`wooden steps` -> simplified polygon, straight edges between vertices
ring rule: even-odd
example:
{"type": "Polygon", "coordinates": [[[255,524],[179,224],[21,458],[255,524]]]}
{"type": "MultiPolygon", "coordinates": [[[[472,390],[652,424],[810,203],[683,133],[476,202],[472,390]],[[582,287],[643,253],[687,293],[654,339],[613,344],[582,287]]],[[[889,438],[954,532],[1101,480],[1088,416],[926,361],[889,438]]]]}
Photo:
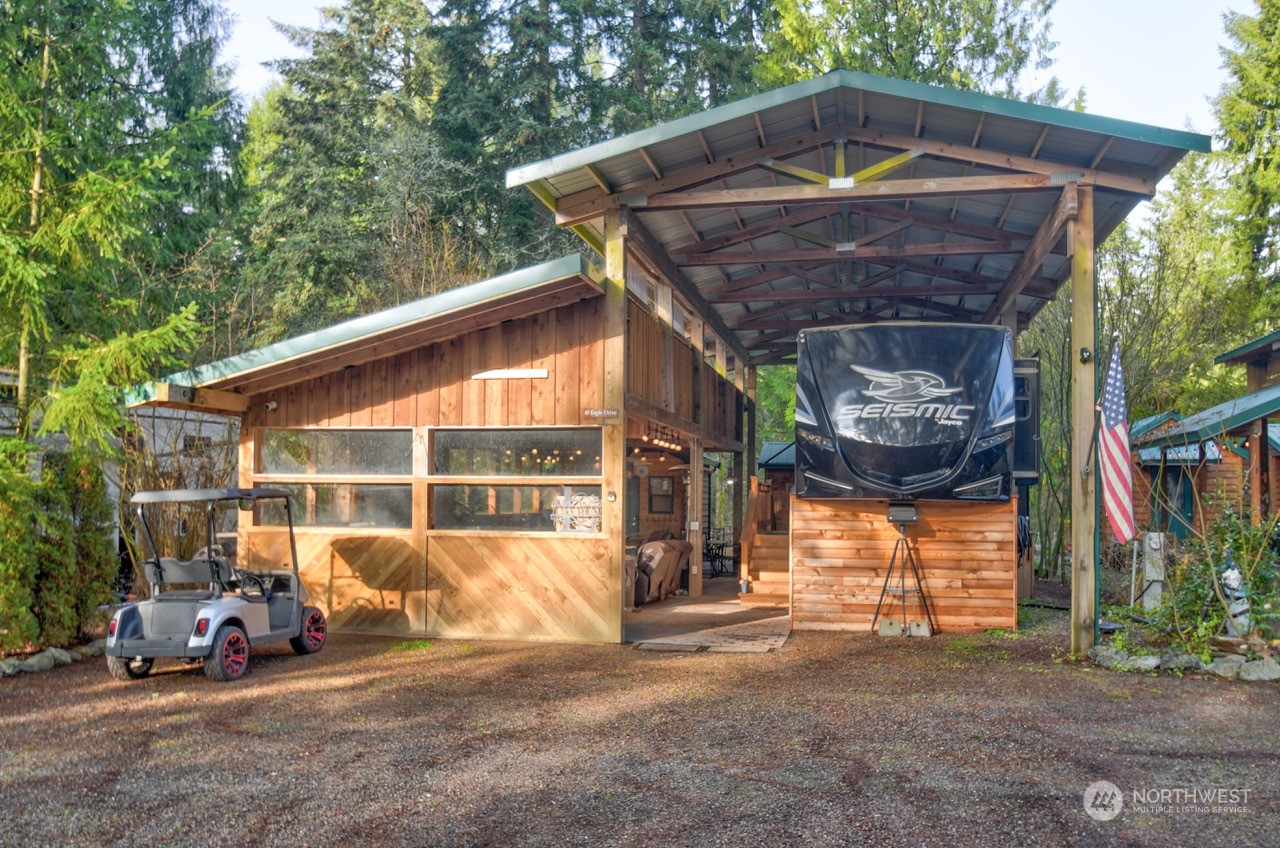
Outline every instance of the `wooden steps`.
{"type": "Polygon", "coordinates": [[[760,533],[755,536],[750,557],[749,576],[751,592],[738,595],[742,607],[788,609],[790,602],[790,541],[788,532],[760,533]]]}

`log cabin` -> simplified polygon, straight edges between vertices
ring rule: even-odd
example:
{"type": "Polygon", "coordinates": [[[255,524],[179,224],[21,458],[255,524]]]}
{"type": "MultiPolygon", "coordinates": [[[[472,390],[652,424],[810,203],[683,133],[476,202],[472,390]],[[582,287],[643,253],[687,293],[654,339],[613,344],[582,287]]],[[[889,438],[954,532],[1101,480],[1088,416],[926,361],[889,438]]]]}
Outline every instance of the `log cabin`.
{"type": "MultiPolygon", "coordinates": [[[[1064,285],[1073,293],[1073,444],[1090,443],[1094,397],[1095,247],[1189,151],[1210,149],[1202,135],[848,71],[835,72],[508,171],[507,187],[530,191],[594,252],[508,274],[172,376],[138,400],[242,415],[241,481],[293,487],[305,518],[304,575],[339,627],[448,636],[622,641],[628,541],[638,505],[672,509],[670,525],[693,544],[688,591],[700,592],[704,475],[689,474],[687,495],[652,469],[677,450],[697,469],[709,450],[729,455],[738,492],[747,491],[744,456],[755,456],[755,372],[759,366],[795,361],[797,334],[809,328],[898,321],[994,324],[1016,335],[1064,285]]],[[[893,534],[882,499],[832,498],[791,501],[784,574],[772,575],[794,627],[867,631],[872,588],[883,575],[893,534]]],[[[1016,502],[975,503],[922,502],[912,534],[945,630],[1016,626],[1016,502]]],[[[1073,651],[1087,650],[1093,639],[1096,484],[1087,477],[1075,480],[1073,651]]],[[[270,556],[281,543],[280,529],[257,517],[241,531],[244,549],[270,556]]],[[[744,580],[757,535],[754,504],[735,502],[744,580]]]]}

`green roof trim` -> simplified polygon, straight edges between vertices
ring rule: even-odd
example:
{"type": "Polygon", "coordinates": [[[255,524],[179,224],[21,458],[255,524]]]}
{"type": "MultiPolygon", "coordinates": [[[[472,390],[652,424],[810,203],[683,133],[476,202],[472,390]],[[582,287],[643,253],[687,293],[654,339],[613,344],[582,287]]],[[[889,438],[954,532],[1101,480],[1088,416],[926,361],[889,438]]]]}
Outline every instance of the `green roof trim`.
{"type": "Polygon", "coordinates": [[[1148,439],[1137,439],[1138,444],[1144,447],[1175,446],[1193,444],[1222,437],[1256,420],[1280,414],[1280,385],[1275,385],[1231,400],[1185,418],[1169,429],[1148,439]]]}
{"type": "MultiPolygon", "coordinates": [[[[581,253],[571,255],[463,286],[402,305],[360,317],[162,378],[163,382],[195,387],[247,373],[373,336],[430,318],[440,318],[455,312],[501,300],[514,294],[578,275],[595,280],[600,279],[600,274],[581,253]]],[[[136,387],[128,393],[127,402],[133,404],[155,399],[151,385],[136,387]]]]}
{"type": "Polygon", "coordinates": [[[1251,355],[1264,349],[1269,348],[1280,341],[1280,329],[1248,342],[1224,353],[1215,358],[1214,363],[1221,364],[1232,362],[1246,362],[1253,358],[1251,355]]]}
{"type": "Polygon", "coordinates": [[[1192,151],[1211,152],[1211,136],[1176,130],[989,95],[845,70],[836,70],[820,76],[602,142],[508,170],[505,184],[511,188],[558,176],[611,157],[622,155],[781,105],[839,88],[846,88],[920,101],[1192,151]]]}

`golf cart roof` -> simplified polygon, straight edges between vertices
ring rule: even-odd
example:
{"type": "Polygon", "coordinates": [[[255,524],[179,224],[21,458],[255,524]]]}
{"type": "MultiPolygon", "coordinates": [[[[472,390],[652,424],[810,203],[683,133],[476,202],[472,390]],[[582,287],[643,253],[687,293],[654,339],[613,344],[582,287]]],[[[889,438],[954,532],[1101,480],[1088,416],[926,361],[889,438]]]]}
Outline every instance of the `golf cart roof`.
{"type": "Polygon", "coordinates": [[[287,498],[290,494],[282,489],[266,488],[233,488],[229,489],[188,489],[138,492],[129,501],[136,504],[174,503],[243,500],[274,499],[287,498]]]}

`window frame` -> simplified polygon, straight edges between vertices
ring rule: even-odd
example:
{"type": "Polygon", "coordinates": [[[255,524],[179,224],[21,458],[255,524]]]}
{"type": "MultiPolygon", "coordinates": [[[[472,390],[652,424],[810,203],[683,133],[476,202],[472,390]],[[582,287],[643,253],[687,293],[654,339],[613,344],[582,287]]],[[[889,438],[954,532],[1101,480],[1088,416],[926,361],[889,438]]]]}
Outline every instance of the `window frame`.
{"type": "Polygon", "coordinates": [[[603,502],[604,480],[603,468],[593,474],[524,474],[520,475],[435,473],[436,440],[439,433],[475,432],[490,435],[494,433],[536,433],[540,431],[584,431],[598,433],[601,458],[604,450],[603,427],[590,425],[536,425],[493,427],[461,426],[428,427],[423,478],[426,485],[426,532],[435,535],[467,535],[524,536],[552,538],[567,536],[604,536],[602,531],[558,531],[553,520],[548,520],[546,529],[527,529],[492,527],[454,528],[436,526],[436,492],[438,487],[453,486],[491,487],[495,510],[485,515],[498,516],[535,516],[548,514],[548,506],[539,501],[537,512],[507,512],[502,509],[503,496],[500,490],[526,488],[539,489],[594,488],[603,502]]]}
{"type": "MultiPolygon", "coordinates": [[[[409,525],[361,523],[320,523],[315,519],[319,494],[314,488],[294,505],[294,524],[296,532],[369,532],[381,534],[409,533],[413,531],[418,519],[414,491],[417,463],[417,431],[414,427],[376,426],[364,427],[263,426],[254,428],[254,470],[251,476],[253,486],[286,486],[309,487],[332,486],[374,486],[403,489],[408,496],[409,525]],[[343,433],[378,432],[404,432],[409,434],[410,461],[408,472],[400,474],[375,473],[371,474],[294,471],[284,472],[266,472],[262,470],[265,453],[264,446],[268,431],[343,433]]],[[[280,525],[263,524],[255,511],[254,526],[263,529],[278,529],[280,525]]]]}

